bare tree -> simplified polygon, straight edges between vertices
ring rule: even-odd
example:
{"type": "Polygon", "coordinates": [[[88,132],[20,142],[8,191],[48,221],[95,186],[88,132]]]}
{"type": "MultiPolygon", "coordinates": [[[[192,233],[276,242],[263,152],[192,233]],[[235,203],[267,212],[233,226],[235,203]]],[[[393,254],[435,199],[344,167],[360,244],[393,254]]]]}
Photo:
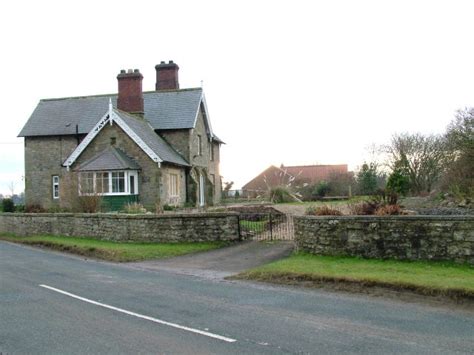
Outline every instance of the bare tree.
{"type": "Polygon", "coordinates": [[[449,159],[447,163],[448,167],[443,179],[443,189],[454,193],[457,195],[474,197],[474,108],[467,108],[462,110],[457,111],[455,118],[447,128],[446,139],[449,159]]]}
{"type": "Polygon", "coordinates": [[[15,184],[12,180],[11,182],[7,184],[7,187],[10,193],[10,198],[12,198],[14,194],[15,188],[15,184]]]}
{"type": "Polygon", "coordinates": [[[412,193],[417,194],[424,192],[431,192],[435,183],[439,180],[445,166],[447,156],[446,153],[446,141],[442,136],[434,135],[425,136],[418,133],[413,134],[404,133],[392,136],[391,144],[384,147],[385,152],[388,154],[388,165],[393,170],[401,166],[407,171],[410,181],[410,185],[412,193]]]}

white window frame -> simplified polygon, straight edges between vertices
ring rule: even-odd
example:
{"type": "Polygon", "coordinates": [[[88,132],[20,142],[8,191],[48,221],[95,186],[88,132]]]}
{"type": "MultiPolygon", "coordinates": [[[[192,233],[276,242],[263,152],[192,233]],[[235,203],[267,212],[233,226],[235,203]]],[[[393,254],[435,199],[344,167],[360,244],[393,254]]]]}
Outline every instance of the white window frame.
{"type": "MultiPolygon", "coordinates": [[[[139,194],[138,185],[138,172],[135,170],[122,170],[120,171],[116,170],[112,171],[93,171],[93,193],[81,193],[81,172],[79,175],[79,195],[92,195],[96,194],[102,196],[119,196],[132,195],[130,192],[130,177],[134,176],[134,195],[139,194]],[[112,192],[112,173],[124,173],[124,192],[112,192]],[[109,191],[105,192],[97,193],[97,182],[98,174],[102,174],[104,173],[108,173],[108,185],[109,191]]],[[[90,172],[82,172],[85,173],[92,173],[90,172]]]]}
{"type": "Polygon", "coordinates": [[[59,199],[59,176],[57,175],[53,175],[52,178],[52,195],[53,199],[59,199]]]}

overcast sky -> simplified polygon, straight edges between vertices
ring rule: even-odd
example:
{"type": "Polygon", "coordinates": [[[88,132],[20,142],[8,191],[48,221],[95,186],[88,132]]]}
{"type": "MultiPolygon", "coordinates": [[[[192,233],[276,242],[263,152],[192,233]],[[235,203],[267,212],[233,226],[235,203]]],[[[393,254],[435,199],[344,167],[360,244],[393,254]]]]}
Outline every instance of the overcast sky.
{"type": "Polygon", "coordinates": [[[0,134],[0,193],[9,193],[8,185],[13,181],[16,194],[23,190],[23,139],[15,138],[41,98],[47,98],[116,93],[119,69],[138,68],[144,75],[143,90],[153,90],[155,78],[154,65],[163,60],[174,60],[180,67],[180,88],[200,86],[202,79],[214,132],[227,143],[222,149],[221,172],[225,181],[233,180],[238,188],[270,165],[329,164],[347,163],[352,170],[368,158],[366,146],[388,142],[392,134],[400,132],[442,133],[457,109],[474,105],[474,55],[472,18],[474,11],[474,1],[336,1],[169,1],[15,1],[3,2],[0,26],[1,45],[0,68],[1,127],[0,134]]]}

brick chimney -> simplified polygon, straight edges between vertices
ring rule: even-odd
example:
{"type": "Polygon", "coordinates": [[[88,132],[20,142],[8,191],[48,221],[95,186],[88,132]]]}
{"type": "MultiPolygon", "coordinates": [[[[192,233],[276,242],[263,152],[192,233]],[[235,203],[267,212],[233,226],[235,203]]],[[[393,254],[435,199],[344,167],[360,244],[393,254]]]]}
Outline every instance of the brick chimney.
{"type": "Polygon", "coordinates": [[[159,64],[155,66],[156,72],[156,91],[163,90],[172,90],[179,89],[179,85],[178,74],[179,68],[177,64],[170,60],[168,64],[163,61],[159,64]]]}
{"type": "Polygon", "coordinates": [[[142,89],[142,83],[143,77],[137,68],[134,70],[130,69],[127,71],[123,70],[117,75],[118,83],[118,96],[117,105],[118,109],[134,114],[144,115],[144,103],[142,89]]]}

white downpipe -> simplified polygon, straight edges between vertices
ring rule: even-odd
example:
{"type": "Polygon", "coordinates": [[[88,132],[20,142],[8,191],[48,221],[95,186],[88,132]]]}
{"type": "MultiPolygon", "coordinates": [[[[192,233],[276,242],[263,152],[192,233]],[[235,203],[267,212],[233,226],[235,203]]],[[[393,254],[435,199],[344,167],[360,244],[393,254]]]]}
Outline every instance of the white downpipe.
{"type": "Polygon", "coordinates": [[[199,178],[199,203],[200,207],[203,207],[205,205],[205,201],[204,184],[204,177],[202,173],[200,173],[199,178]]]}

